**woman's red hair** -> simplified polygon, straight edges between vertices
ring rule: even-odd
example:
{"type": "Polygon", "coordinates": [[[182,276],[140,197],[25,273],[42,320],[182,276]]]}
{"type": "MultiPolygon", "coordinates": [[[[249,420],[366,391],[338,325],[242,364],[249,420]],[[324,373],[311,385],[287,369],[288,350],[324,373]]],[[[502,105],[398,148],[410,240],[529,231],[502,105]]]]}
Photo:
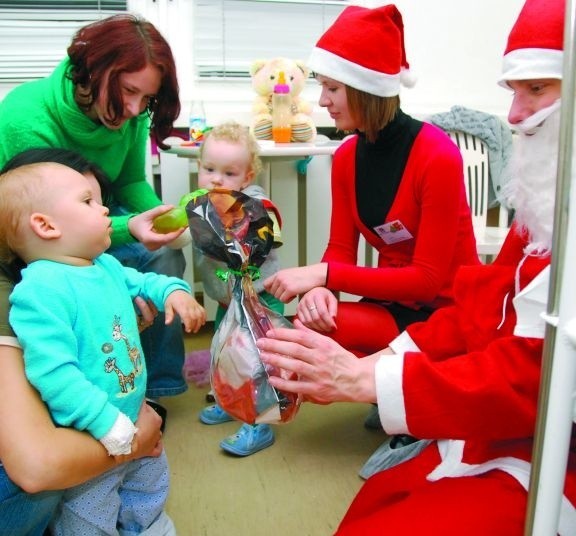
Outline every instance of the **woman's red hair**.
{"type": "Polygon", "coordinates": [[[174,123],[180,112],[179,90],[174,59],[169,44],[151,22],[130,14],[118,14],[88,25],[78,30],[67,50],[71,65],[69,76],[75,85],[79,85],[88,92],[88,106],[98,98],[105,75],[109,73],[107,90],[109,102],[108,107],[112,122],[120,120],[123,114],[123,103],[119,78],[122,73],[138,72],[150,64],[161,71],[161,86],[155,98],[150,104],[147,110],[151,118],[151,131],[157,143],[164,148],[162,140],[170,135],[174,123]]]}

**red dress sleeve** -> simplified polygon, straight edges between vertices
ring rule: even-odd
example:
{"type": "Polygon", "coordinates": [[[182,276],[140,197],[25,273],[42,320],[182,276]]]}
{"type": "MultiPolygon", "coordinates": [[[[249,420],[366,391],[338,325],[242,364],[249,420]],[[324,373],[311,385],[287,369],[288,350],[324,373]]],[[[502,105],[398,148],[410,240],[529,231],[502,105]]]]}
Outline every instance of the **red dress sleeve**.
{"type": "Polygon", "coordinates": [[[430,125],[425,124],[413,144],[396,197],[386,218],[386,222],[398,220],[408,229],[413,238],[394,244],[387,244],[373,231],[364,226],[358,215],[355,191],[355,160],[356,138],[349,140],[336,153],[333,164],[332,185],[332,217],[329,243],[322,260],[328,263],[327,288],[380,300],[437,305],[449,303],[451,299],[451,284],[457,268],[463,264],[478,264],[470,213],[466,200],[461,153],[445,134],[430,125]],[[357,266],[358,241],[360,232],[379,253],[378,268],[357,266]]]}

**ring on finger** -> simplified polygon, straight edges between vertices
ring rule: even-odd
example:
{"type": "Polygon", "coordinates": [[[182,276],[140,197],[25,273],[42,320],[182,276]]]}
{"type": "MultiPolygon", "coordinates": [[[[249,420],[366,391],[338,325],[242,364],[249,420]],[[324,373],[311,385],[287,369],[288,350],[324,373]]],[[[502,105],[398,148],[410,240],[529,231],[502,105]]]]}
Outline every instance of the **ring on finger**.
{"type": "Polygon", "coordinates": [[[314,305],[310,306],[307,308],[311,311],[316,310],[316,306],[314,305]]]}

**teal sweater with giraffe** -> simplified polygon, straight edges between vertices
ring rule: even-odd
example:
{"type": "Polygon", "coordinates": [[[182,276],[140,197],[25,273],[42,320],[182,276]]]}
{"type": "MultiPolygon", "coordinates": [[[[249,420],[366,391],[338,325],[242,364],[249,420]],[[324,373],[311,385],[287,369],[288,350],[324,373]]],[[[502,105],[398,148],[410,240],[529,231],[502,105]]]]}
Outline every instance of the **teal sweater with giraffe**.
{"type": "Polygon", "coordinates": [[[45,260],[34,261],[22,273],[22,281],[16,285],[11,295],[10,322],[23,348],[26,374],[30,382],[37,388],[56,422],[63,426],[86,430],[99,440],[110,430],[121,411],[134,422],[145,396],[146,382],[146,370],[132,298],[139,296],[151,300],[162,312],[167,295],[176,290],[190,291],[189,285],[181,279],[150,273],[142,273],[123,266],[112,256],[104,254],[95,259],[93,266],[78,267],[45,260]]]}
{"type": "Polygon", "coordinates": [[[112,184],[112,195],[117,203],[128,210],[129,214],[112,217],[112,246],[136,241],[128,231],[128,220],[132,215],[146,211],[162,203],[146,180],[145,164],[150,121],[146,114],[129,119],[118,130],[112,130],[86,116],[74,100],[74,85],[66,75],[71,66],[68,59],[60,63],[51,75],[43,79],[25,83],[11,90],[0,103],[0,169],[11,158],[22,151],[31,148],[53,147],[74,150],[103,169],[112,184]]]}

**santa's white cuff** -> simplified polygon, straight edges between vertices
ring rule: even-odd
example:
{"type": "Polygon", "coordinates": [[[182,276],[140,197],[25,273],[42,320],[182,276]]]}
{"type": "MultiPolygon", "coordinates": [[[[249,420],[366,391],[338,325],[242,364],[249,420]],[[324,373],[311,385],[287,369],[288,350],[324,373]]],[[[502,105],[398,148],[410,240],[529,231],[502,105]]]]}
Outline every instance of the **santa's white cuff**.
{"type": "Polygon", "coordinates": [[[124,413],[119,413],[118,417],[110,430],[99,440],[105,447],[109,454],[113,456],[131,454],[131,444],[137,429],[129,418],[124,413]]]}
{"type": "Polygon", "coordinates": [[[407,427],[405,407],[403,392],[403,378],[404,358],[404,354],[395,354],[391,355],[382,355],[375,365],[375,377],[377,401],[379,414],[383,429],[389,434],[408,433],[407,427]]]}
{"type": "Polygon", "coordinates": [[[413,341],[407,331],[402,331],[388,346],[397,354],[402,354],[409,351],[419,352],[420,350],[416,343],[413,341]]]}

